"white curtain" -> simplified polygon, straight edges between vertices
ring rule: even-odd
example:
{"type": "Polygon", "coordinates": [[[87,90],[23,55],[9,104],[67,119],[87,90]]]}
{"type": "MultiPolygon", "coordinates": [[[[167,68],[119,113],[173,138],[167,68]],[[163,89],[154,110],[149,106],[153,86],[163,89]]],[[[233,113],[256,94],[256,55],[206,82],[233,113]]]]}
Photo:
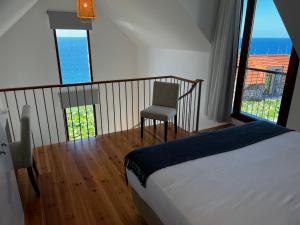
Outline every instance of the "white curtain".
{"type": "Polygon", "coordinates": [[[210,64],[208,85],[207,98],[205,112],[209,119],[221,122],[229,121],[231,112],[236,68],[236,63],[238,51],[238,45],[240,21],[241,9],[242,4],[240,0],[220,0],[220,4],[218,12],[218,17],[213,40],[212,45],[210,64]]]}

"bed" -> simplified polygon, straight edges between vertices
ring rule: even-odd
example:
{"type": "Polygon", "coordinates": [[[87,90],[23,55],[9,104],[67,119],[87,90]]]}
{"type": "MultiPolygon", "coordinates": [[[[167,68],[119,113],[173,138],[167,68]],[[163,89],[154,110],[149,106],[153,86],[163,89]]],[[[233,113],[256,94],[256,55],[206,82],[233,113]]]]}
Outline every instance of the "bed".
{"type": "Polygon", "coordinates": [[[300,225],[300,133],[293,131],[288,131],[277,135],[237,149],[191,160],[157,170],[148,177],[145,186],[133,170],[126,168],[126,175],[129,183],[133,190],[133,198],[138,209],[149,225],[278,225],[300,225]]]}

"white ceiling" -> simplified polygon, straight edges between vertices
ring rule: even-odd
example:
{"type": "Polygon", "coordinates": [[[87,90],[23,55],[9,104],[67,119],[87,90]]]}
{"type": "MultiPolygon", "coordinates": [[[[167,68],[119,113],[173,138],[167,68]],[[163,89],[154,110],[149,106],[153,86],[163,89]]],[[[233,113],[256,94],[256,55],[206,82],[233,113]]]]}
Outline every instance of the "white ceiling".
{"type": "Polygon", "coordinates": [[[190,16],[195,24],[197,24],[197,25],[208,40],[212,41],[213,39],[215,27],[218,15],[219,4],[220,0],[178,0],[182,5],[186,11],[190,16]]]}
{"type": "Polygon", "coordinates": [[[0,3],[0,37],[12,26],[24,15],[28,12],[28,10],[39,0],[1,0],[0,3]]]}
{"type": "Polygon", "coordinates": [[[300,1],[298,0],[274,0],[275,3],[277,7],[281,17],[292,40],[294,46],[298,54],[299,56],[300,54],[300,16],[299,12],[300,6],[300,1]]]}
{"type": "MultiPolygon", "coordinates": [[[[96,6],[98,13],[104,13],[136,44],[148,47],[200,51],[209,51],[210,47],[209,39],[211,39],[211,33],[213,32],[215,20],[217,15],[218,0],[213,0],[209,1],[205,0],[96,0],[96,6]]],[[[36,4],[39,0],[0,0],[0,37],[36,4]]],[[[299,33],[300,19],[298,11],[299,7],[299,0],[284,0],[286,1],[274,0],[277,6],[284,22],[298,52],[300,52],[300,37],[299,33]]],[[[40,0],[52,9],[65,10],[75,10],[76,0],[40,0]]]]}
{"type": "MultiPolygon", "coordinates": [[[[183,50],[189,50],[207,52],[210,48],[210,43],[207,38],[199,28],[197,24],[189,13],[179,0],[95,0],[97,12],[106,14],[136,45],[145,47],[160,48],[183,50]]],[[[24,15],[38,0],[0,0],[0,37],[24,15]]],[[[76,6],[76,0],[41,0],[40,3],[52,10],[74,10],[76,6]]],[[[200,4],[205,8],[205,4],[200,4]]]]}
{"type": "Polygon", "coordinates": [[[132,40],[138,45],[143,45],[148,47],[200,51],[209,51],[210,47],[210,44],[197,25],[178,0],[96,0],[97,8],[106,13],[121,30],[132,40]]]}

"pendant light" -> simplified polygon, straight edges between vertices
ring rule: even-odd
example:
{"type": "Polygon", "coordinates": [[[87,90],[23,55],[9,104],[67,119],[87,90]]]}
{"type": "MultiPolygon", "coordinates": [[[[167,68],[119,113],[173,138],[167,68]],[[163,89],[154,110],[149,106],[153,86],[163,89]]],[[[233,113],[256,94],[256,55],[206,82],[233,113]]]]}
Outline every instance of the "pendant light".
{"type": "Polygon", "coordinates": [[[77,0],[77,15],[79,18],[86,19],[92,19],[96,18],[95,8],[94,1],[95,0],[77,0]]]}

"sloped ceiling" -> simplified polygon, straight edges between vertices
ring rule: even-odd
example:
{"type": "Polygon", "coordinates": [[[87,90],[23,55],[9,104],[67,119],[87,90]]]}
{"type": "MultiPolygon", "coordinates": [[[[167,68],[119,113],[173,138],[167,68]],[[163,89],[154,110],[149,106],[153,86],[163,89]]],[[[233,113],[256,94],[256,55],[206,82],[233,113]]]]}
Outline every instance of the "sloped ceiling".
{"type": "MultiPolygon", "coordinates": [[[[186,9],[186,2],[184,5],[178,0],[96,0],[97,13],[105,13],[137,46],[159,48],[208,52],[210,48],[209,35],[202,32],[205,28],[201,27],[193,18],[186,9]]],[[[0,0],[0,37],[24,15],[38,0],[0,0]]],[[[76,6],[76,0],[40,0],[47,5],[49,9],[66,10],[74,10],[76,6]]],[[[204,3],[200,5],[207,8],[204,3]]],[[[210,18],[204,18],[210,21],[210,18]]]]}
{"type": "Polygon", "coordinates": [[[163,48],[183,50],[204,51],[209,51],[210,47],[210,43],[190,16],[178,0],[96,0],[97,8],[106,13],[120,28],[126,35],[138,45],[142,45],[155,48],[163,48]]]}
{"type": "Polygon", "coordinates": [[[274,0],[275,3],[277,7],[281,17],[283,21],[292,40],[294,46],[299,56],[300,54],[300,15],[299,11],[300,7],[300,1],[298,0],[274,0]]]}
{"type": "Polygon", "coordinates": [[[219,4],[220,0],[178,0],[182,5],[187,12],[191,17],[194,22],[199,28],[203,33],[208,40],[212,41],[214,34],[218,13],[219,4]]]}
{"type": "Polygon", "coordinates": [[[0,3],[0,37],[12,26],[24,15],[28,12],[28,10],[39,0],[1,0],[0,3]]]}

